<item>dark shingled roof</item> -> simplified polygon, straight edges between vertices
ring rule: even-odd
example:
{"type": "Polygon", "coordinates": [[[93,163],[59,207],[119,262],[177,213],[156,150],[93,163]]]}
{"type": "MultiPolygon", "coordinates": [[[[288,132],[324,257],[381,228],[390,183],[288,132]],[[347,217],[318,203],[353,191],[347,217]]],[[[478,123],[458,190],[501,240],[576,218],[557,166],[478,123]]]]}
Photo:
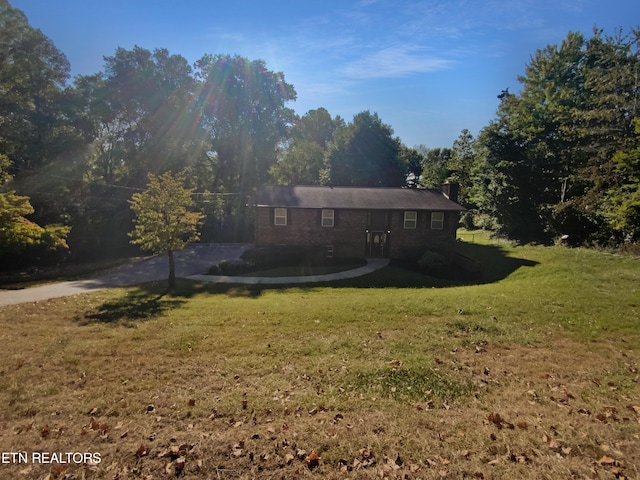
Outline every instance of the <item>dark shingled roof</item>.
{"type": "Polygon", "coordinates": [[[411,210],[464,211],[465,209],[457,203],[450,200],[439,190],[396,188],[342,187],[314,186],[262,186],[257,189],[254,205],[260,207],[313,208],[338,209],[360,209],[411,210]]]}

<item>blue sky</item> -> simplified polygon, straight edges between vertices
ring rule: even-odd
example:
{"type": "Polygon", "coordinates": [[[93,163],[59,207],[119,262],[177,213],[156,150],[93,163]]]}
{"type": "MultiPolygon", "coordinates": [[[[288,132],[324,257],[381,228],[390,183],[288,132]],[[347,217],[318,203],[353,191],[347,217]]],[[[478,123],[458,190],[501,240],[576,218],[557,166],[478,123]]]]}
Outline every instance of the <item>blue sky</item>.
{"type": "Polygon", "coordinates": [[[408,146],[449,147],[465,127],[475,136],[494,116],[500,91],[508,86],[513,93],[520,87],[516,76],[523,74],[531,55],[548,44],[560,44],[570,30],[590,35],[595,24],[610,35],[619,27],[626,32],[640,25],[640,4],[635,0],[429,0],[172,0],[8,0],[27,15],[31,25],[42,30],[69,59],[73,75],[95,73],[103,69],[103,56],[111,56],[117,47],[165,48],[194,62],[206,53],[227,53],[265,60],[269,69],[282,72],[298,93],[297,101],[289,105],[300,114],[320,106],[348,121],[359,111],[369,110],[378,114],[408,146]]]}

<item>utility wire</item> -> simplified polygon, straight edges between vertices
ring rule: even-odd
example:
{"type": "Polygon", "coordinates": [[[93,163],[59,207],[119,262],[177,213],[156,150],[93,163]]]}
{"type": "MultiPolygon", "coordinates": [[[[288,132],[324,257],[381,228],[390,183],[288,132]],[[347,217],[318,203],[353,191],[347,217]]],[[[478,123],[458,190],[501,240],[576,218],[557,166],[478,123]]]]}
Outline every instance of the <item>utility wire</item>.
{"type": "MultiPolygon", "coordinates": [[[[97,181],[88,181],[83,179],[63,176],[49,173],[43,173],[36,170],[32,170],[22,167],[14,166],[11,167],[15,170],[28,173],[35,175],[42,175],[47,177],[65,180],[72,182],[80,182],[85,185],[93,185],[101,187],[106,187],[141,192],[146,190],[143,188],[113,184],[96,182],[97,181]]],[[[192,192],[192,195],[198,195],[203,196],[207,195],[226,196],[245,196],[251,194],[238,192],[192,192]]],[[[37,192],[40,193],[47,194],[44,192],[37,192]]]]}

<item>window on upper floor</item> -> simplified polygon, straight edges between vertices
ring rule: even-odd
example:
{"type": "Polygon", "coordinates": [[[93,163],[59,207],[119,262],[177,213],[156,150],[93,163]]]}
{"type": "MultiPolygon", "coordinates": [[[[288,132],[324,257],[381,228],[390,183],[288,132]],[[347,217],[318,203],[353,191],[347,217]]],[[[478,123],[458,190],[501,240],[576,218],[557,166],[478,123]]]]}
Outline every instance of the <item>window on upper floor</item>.
{"type": "Polygon", "coordinates": [[[416,229],[417,225],[417,212],[415,211],[405,211],[404,214],[404,228],[407,229],[416,229]]]}
{"type": "Polygon", "coordinates": [[[438,230],[442,230],[444,227],[444,212],[432,212],[431,215],[431,229],[438,230]]]}
{"type": "Polygon", "coordinates": [[[322,212],[321,226],[324,227],[334,227],[335,215],[335,213],[333,209],[323,209],[322,212]]]}
{"type": "Polygon", "coordinates": [[[285,208],[274,208],[274,225],[281,226],[286,226],[287,224],[287,209],[285,208]]]}

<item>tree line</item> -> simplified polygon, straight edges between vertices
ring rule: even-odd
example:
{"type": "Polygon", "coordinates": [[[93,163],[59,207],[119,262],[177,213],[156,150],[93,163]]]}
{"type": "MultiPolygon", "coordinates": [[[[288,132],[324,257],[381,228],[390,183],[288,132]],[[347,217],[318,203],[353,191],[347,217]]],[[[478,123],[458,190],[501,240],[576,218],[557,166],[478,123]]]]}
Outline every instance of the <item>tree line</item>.
{"type": "Polygon", "coordinates": [[[64,54],[39,30],[30,26],[23,12],[0,0],[0,260],[7,266],[67,248],[78,257],[121,253],[128,246],[133,217],[129,199],[146,188],[150,175],[181,172],[198,210],[204,214],[203,240],[250,241],[252,217],[246,205],[258,185],[266,183],[324,185],[435,187],[447,179],[460,183],[460,202],[470,210],[464,219],[467,226],[481,226],[522,241],[548,241],[564,233],[578,243],[637,241],[640,209],[637,115],[638,85],[638,30],[609,36],[598,30],[589,38],[571,32],[561,46],[551,45],[533,54],[520,80],[521,93],[502,92],[496,117],[475,138],[465,129],[450,148],[406,147],[376,113],[361,111],[348,122],[320,107],[298,117],[290,106],[297,94],[282,72],[269,71],[264,61],[223,54],[205,54],[191,66],[186,59],[165,49],[121,48],[105,58],[103,71],[70,79],[70,66],[64,54]]]}

